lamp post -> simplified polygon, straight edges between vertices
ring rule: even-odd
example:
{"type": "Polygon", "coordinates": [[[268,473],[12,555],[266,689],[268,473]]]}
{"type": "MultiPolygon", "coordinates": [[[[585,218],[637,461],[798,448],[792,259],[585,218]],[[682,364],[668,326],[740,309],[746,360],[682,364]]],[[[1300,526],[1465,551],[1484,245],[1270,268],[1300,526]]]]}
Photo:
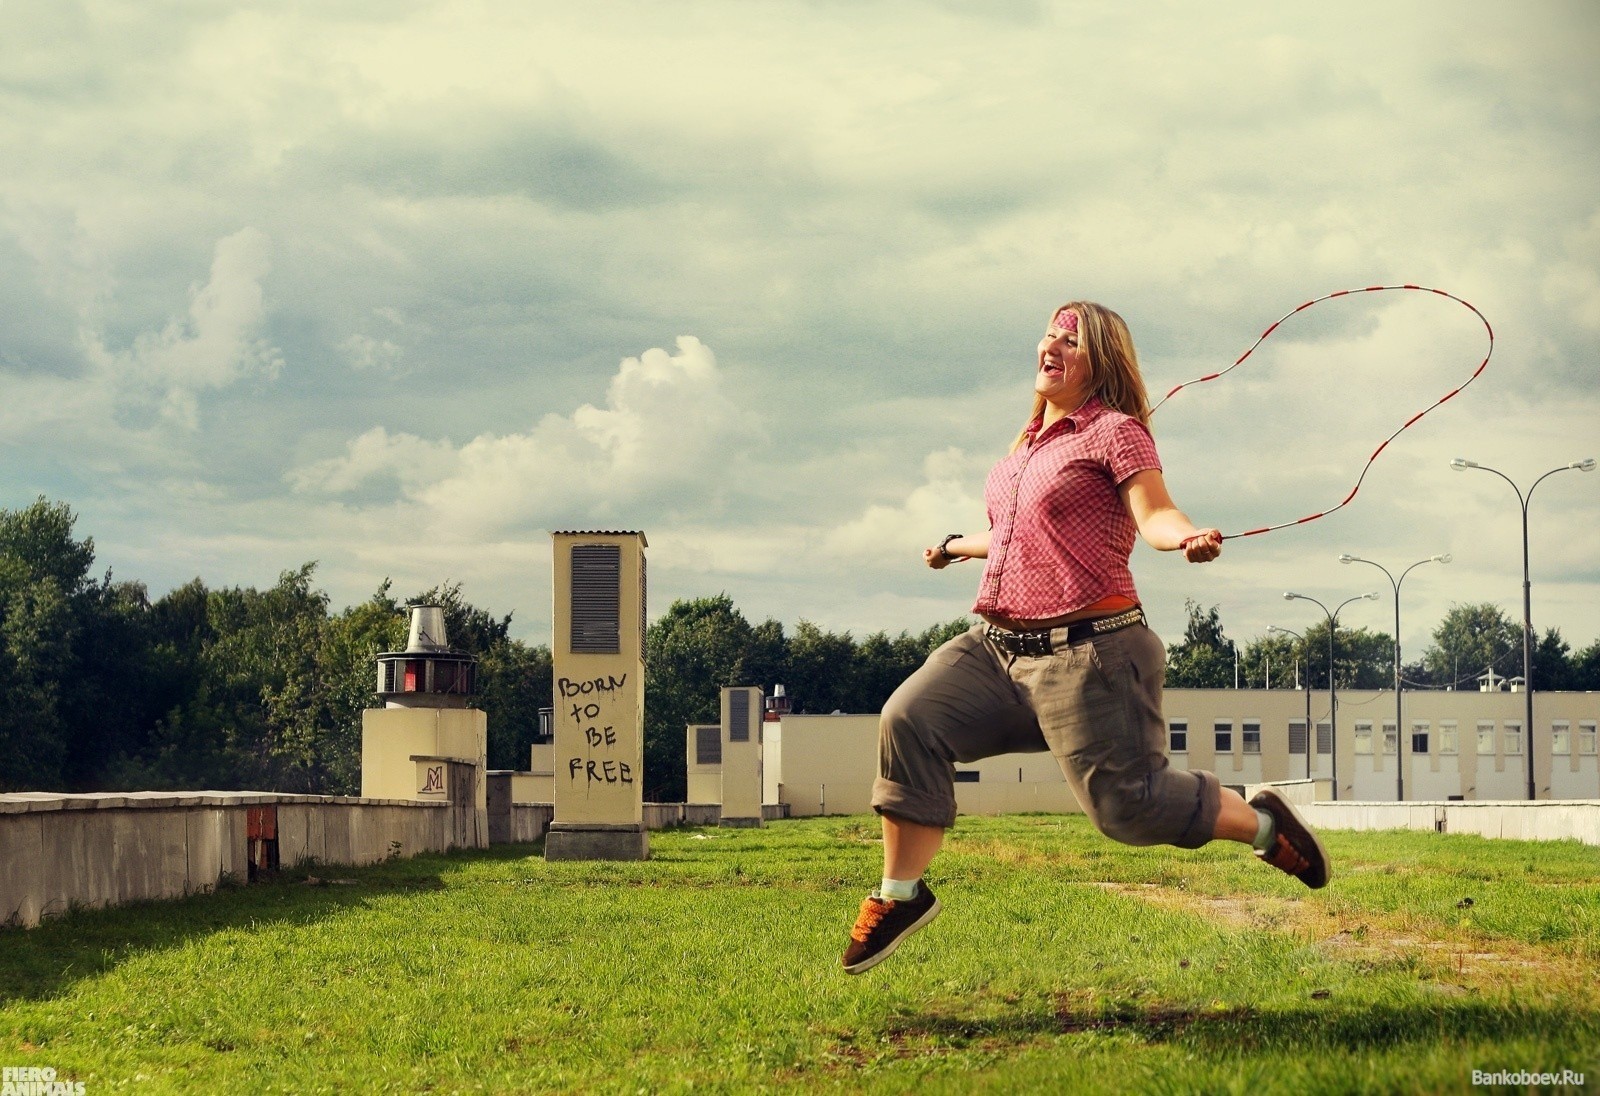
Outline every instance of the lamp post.
{"type": "Polygon", "coordinates": [[[1307,672],[1304,688],[1305,695],[1306,765],[1306,779],[1311,781],[1312,775],[1311,766],[1313,734],[1311,718],[1311,691],[1309,671],[1309,653],[1307,641],[1299,632],[1273,625],[1269,625],[1268,633],[1283,633],[1294,636],[1300,640],[1305,651],[1307,664],[1307,672]]]}
{"type": "Polygon", "coordinates": [[[1331,737],[1333,800],[1339,799],[1339,789],[1337,779],[1337,734],[1335,668],[1335,638],[1338,614],[1348,605],[1359,600],[1377,600],[1377,592],[1370,592],[1347,599],[1331,612],[1318,599],[1292,592],[1284,592],[1284,600],[1307,600],[1321,608],[1327,616],[1330,625],[1329,648],[1330,733],[1331,737]]]}
{"type": "Polygon", "coordinates": [[[1523,570],[1523,673],[1526,708],[1525,728],[1527,747],[1527,796],[1530,801],[1536,799],[1534,755],[1532,656],[1531,589],[1529,559],[1528,506],[1534,489],[1548,476],[1566,470],[1593,471],[1596,466],[1595,458],[1588,458],[1551,469],[1536,479],[1525,495],[1510,478],[1500,471],[1457,456],[1449,464],[1455,471],[1464,471],[1470,468],[1493,473],[1511,485],[1519,500],[1522,522],[1523,570]]]}
{"type": "Polygon", "coordinates": [[[1400,586],[1411,570],[1426,563],[1433,562],[1449,564],[1453,557],[1446,553],[1432,556],[1408,566],[1397,580],[1386,568],[1372,560],[1348,554],[1342,554],[1338,560],[1344,564],[1356,562],[1372,565],[1383,571],[1393,587],[1395,616],[1394,665],[1393,669],[1396,712],[1397,802],[1404,802],[1404,762],[1405,752],[1403,735],[1400,621],[1400,586]]]}

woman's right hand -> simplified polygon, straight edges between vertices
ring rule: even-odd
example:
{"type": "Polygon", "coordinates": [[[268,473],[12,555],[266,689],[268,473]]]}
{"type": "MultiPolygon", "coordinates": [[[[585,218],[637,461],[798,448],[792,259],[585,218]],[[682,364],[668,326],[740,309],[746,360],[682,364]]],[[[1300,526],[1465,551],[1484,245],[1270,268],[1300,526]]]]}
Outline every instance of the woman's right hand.
{"type": "Polygon", "coordinates": [[[934,570],[943,569],[955,561],[947,556],[941,546],[925,548],[923,554],[926,565],[934,570]]]}

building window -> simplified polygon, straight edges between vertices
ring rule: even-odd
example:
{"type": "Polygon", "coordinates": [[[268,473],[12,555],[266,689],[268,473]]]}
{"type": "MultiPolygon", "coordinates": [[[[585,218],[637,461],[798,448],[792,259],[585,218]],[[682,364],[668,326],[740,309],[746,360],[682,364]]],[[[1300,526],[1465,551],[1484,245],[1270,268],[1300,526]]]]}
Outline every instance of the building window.
{"type": "Polygon", "coordinates": [[[1332,754],[1332,723],[1319,721],[1316,725],[1317,754],[1332,754]]]}
{"type": "Polygon", "coordinates": [[[1557,721],[1552,724],[1552,755],[1569,756],[1571,752],[1571,740],[1570,723],[1566,721],[1557,721]]]}
{"type": "Polygon", "coordinates": [[[1505,747],[1504,751],[1506,755],[1514,755],[1522,753],[1522,728],[1519,721],[1505,721],[1505,747]]]}
{"type": "Polygon", "coordinates": [[[1495,725],[1492,721],[1478,721],[1477,726],[1477,753],[1481,756],[1491,756],[1495,754],[1495,743],[1494,739],[1495,725]]]}
{"type": "Polygon", "coordinates": [[[1426,721],[1414,721],[1411,734],[1411,751],[1416,754],[1429,754],[1429,746],[1430,724],[1426,721]]]}
{"type": "Polygon", "coordinates": [[[1373,724],[1369,721],[1356,721],[1354,729],[1354,752],[1358,755],[1369,755],[1373,753],[1373,724]]]}
{"type": "Polygon", "coordinates": [[[1261,735],[1259,720],[1247,720],[1242,723],[1242,749],[1245,754],[1259,754],[1261,735]]]}
{"type": "Polygon", "coordinates": [[[1580,722],[1578,733],[1578,751],[1580,755],[1595,755],[1597,751],[1597,728],[1600,728],[1600,724],[1592,722],[1580,722]]]}
{"type": "Polygon", "coordinates": [[[1187,753],[1187,739],[1188,725],[1186,720],[1171,720],[1169,724],[1169,733],[1170,753],[1187,753]]]}
{"type": "Polygon", "coordinates": [[[1307,728],[1305,720],[1291,720],[1288,725],[1288,734],[1289,754],[1294,755],[1305,755],[1307,745],[1307,728]]]}
{"type": "Polygon", "coordinates": [[[1458,731],[1457,724],[1453,721],[1441,721],[1439,732],[1439,754],[1444,755],[1454,755],[1458,753],[1458,731]]]}
{"type": "Polygon", "coordinates": [[[1215,752],[1219,754],[1232,753],[1232,721],[1218,721],[1214,723],[1215,746],[1215,752]]]}
{"type": "Polygon", "coordinates": [[[954,774],[954,782],[959,783],[976,783],[980,781],[980,772],[975,770],[956,770],[954,774]]]}
{"type": "Polygon", "coordinates": [[[1384,721],[1382,726],[1383,730],[1383,751],[1385,755],[1394,755],[1397,747],[1397,733],[1396,724],[1389,721],[1384,721]]]}

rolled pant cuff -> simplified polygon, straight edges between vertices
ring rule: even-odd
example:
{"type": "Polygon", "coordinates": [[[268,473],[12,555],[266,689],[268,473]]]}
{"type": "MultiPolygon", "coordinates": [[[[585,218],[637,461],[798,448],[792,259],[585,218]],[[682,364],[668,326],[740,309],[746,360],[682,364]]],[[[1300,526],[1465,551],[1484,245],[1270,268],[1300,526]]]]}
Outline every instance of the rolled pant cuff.
{"type": "Polygon", "coordinates": [[[1212,772],[1194,769],[1191,774],[1199,779],[1196,808],[1188,826],[1172,843],[1176,847],[1191,849],[1198,848],[1210,842],[1214,837],[1220,809],[1221,782],[1212,772]]]}
{"type": "Polygon", "coordinates": [[[924,791],[879,777],[874,780],[871,802],[874,811],[913,823],[947,829],[954,825],[958,807],[954,798],[924,791]]]}

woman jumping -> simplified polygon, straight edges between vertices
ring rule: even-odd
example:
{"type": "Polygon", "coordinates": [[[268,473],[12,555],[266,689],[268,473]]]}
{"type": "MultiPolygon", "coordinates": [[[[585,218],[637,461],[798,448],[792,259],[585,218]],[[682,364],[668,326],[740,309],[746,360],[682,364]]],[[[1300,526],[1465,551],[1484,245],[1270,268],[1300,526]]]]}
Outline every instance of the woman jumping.
{"type": "Polygon", "coordinates": [[[850,975],[870,969],[938,915],[942,906],[922,878],[956,816],[953,766],[1005,753],[1051,751],[1085,813],[1100,832],[1124,844],[1196,848],[1218,838],[1250,844],[1260,858],[1316,889],[1327,884],[1331,870],[1321,842],[1285,798],[1268,788],[1247,802],[1208,772],[1175,770],[1168,765],[1161,700],[1166,650],[1146,624],[1128,564],[1136,531],[1158,551],[1182,550],[1191,563],[1212,561],[1221,553],[1221,531],[1197,528],[1169,497],[1148,425],[1148,401],[1130,332],[1120,315],[1096,303],[1077,301],[1058,308],[1038,346],[1033,409],[1021,433],[987,479],[985,494],[990,530],[978,536],[951,535],[922,554],[934,570],[968,558],[987,559],[974,609],[984,622],[942,646],[889,699],[881,716],[879,769],[871,800],[884,829],[884,868],[881,886],[863,902],[841,963],[850,975]]]}

